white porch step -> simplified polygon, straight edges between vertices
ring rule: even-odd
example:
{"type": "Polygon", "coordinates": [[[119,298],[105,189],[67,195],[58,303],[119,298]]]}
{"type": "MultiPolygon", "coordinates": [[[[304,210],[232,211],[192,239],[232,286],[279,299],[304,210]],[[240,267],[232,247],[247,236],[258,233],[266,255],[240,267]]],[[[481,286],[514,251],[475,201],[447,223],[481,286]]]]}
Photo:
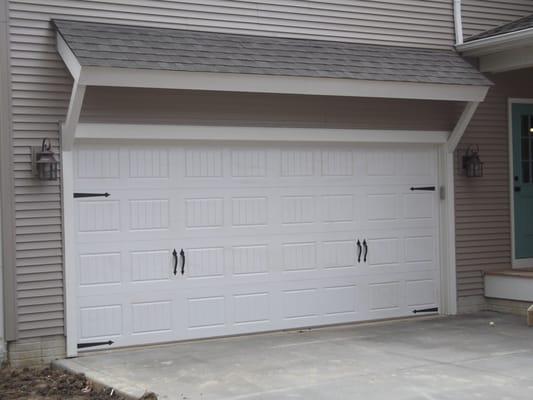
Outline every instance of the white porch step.
{"type": "Polygon", "coordinates": [[[485,297],[520,301],[533,302],[533,269],[515,269],[513,270],[492,271],[485,274],[485,297]]]}

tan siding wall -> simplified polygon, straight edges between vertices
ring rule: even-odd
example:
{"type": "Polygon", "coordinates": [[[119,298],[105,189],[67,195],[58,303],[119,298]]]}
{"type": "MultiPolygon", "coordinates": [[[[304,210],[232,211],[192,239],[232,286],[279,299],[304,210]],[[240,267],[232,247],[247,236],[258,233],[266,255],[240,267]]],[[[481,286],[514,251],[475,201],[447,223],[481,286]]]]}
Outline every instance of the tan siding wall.
{"type": "Polygon", "coordinates": [[[533,1],[529,0],[462,0],[462,12],[464,37],[466,38],[473,35],[498,26],[512,21],[533,13],[533,1]]]}
{"type": "Polygon", "coordinates": [[[101,88],[88,88],[81,117],[81,122],[107,122],[169,124],[271,126],[346,128],[375,129],[451,130],[460,110],[460,104],[452,102],[358,98],[264,94],[244,94],[220,92],[197,92],[141,89],[101,88]]]}
{"type": "MultiPolygon", "coordinates": [[[[247,1],[205,0],[200,1],[128,0],[10,0],[10,27],[12,84],[13,146],[15,173],[14,193],[16,204],[16,270],[17,334],[18,338],[62,334],[64,326],[60,189],[58,183],[41,183],[31,177],[30,146],[38,146],[43,137],[51,137],[57,150],[58,142],[58,123],[64,119],[72,81],[56,53],[53,33],[48,22],[52,18],[75,19],[178,28],[203,29],[272,35],[316,38],[384,44],[447,48],[453,43],[452,1],[446,0],[331,1],[275,0],[265,1],[251,0],[247,1]]],[[[351,106],[338,104],[339,120],[346,118],[351,106]]],[[[389,109],[386,116],[401,118],[402,112],[389,109]]],[[[288,110],[277,110],[284,113],[278,120],[285,121],[289,118],[288,110]]],[[[294,104],[294,113],[301,116],[301,110],[294,104]]],[[[373,115],[384,112],[382,107],[373,115]]]]}
{"type": "Polygon", "coordinates": [[[465,299],[470,297],[482,300],[483,292],[483,271],[511,268],[511,235],[508,140],[508,97],[523,98],[530,97],[533,90],[532,69],[523,71],[491,76],[496,85],[489,93],[486,100],[481,104],[458,147],[456,162],[458,167],[463,150],[470,144],[479,144],[480,157],[484,163],[484,178],[467,178],[458,174],[456,178],[456,231],[458,294],[461,303],[472,305],[473,299],[465,299]]]}
{"type": "MultiPolygon", "coordinates": [[[[310,0],[209,0],[186,1],[182,0],[45,0],[11,0],[11,16],[22,31],[30,26],[37,31],[47,26],[46,21],[51,17],[88,20],[92,19],[107,22],[189,29],[227,31],[267,35],[301,37],[384,44],[430,47],[449,47],[453,45],[454,34],[452,4],[451,0],[383,0],[379,1],[345,0],[322,1],[310,0]]],[[[43,44],[48,41],[40,39],[43,44]]]]}

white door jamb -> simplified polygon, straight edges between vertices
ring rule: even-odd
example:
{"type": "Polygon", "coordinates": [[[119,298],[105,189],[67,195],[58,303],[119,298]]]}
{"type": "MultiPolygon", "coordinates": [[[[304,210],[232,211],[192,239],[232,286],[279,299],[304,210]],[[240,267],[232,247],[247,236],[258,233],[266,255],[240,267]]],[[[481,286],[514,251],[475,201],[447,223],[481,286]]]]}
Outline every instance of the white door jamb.
{"type": "Polygon", "coordinates": [[[60,130],[61,144],[62,153],[61,158],[62,163],[61,168],[63,215],[63,234],[64,268],[65,312],[65,316],[67,352],[67,357],[75,357],[77,354],[77,340],[78,336],[77,327],[77,304],[75,291],[77,279],[76,274],[74,245],[75,247],[74,233],[74,203],[73,194],[74,190],[73,186],[74,180],[73,150],[75,134],[81,111],[86,87],[75,81],[73,87],[66,119],[60,130]]]}

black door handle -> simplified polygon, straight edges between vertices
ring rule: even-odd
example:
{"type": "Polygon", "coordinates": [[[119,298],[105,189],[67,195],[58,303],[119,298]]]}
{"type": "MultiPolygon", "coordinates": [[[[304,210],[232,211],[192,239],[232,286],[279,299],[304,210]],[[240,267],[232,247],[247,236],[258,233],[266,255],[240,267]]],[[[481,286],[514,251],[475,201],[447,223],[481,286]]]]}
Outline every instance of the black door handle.
{"type": "Polygon", "coordinates": [[[363,240],[364,253],[363,260],[365,262],[367,261],[368,249],[367,241],[365,240],[363,240]]]}
{"type": "Polygon", "coordinates": [[[520,192],[521,191],[521,187],[519,186],[515,186],[514,189],[515,192],[520,192]]]}
{"type": "Polygon", "coordinates": [[[174,269],[173,271],[174,275],[177,275],[177,267],[178,263],[177,252],[175,248],[172,253],[174,262],[174,269]]]}
{"type": "Polygon", "coordinates": [[[181,274],[184,275],[185,269],[185,265],[186,261],[185,254],[183,249],[181,249],[180,254],[181,259],[182,257],[181,274]]]}
{"type": "Polygon", "coordinates": [[[360,263],[361,259],[362,249],[360,240],[357,240],[357,244],[356,242],[358,253],[357,258],[357,262],[360,263]]]}

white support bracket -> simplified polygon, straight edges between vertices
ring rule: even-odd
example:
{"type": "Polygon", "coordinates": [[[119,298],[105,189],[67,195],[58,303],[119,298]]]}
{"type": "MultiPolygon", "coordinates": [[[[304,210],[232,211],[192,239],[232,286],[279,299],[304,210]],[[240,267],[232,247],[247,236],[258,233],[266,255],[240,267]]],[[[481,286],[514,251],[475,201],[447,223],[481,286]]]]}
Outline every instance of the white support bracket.
{"type": "Polygon", "coordinates": [[[467,103],[452,132],[449,137],[447,141],[447,150],[450,154],[454,152],[471,120],[481,102],[473,101],[467,103]]]}
{"type": "Polygon", "coordinates": [[[82,85],[75,81],[73,87],[68,110],[66,119],[62,129],[62,151],[72,151],[74,143],[76,129],[79,119],[81,111],[86,88],[86,86],[82,85]]]}

